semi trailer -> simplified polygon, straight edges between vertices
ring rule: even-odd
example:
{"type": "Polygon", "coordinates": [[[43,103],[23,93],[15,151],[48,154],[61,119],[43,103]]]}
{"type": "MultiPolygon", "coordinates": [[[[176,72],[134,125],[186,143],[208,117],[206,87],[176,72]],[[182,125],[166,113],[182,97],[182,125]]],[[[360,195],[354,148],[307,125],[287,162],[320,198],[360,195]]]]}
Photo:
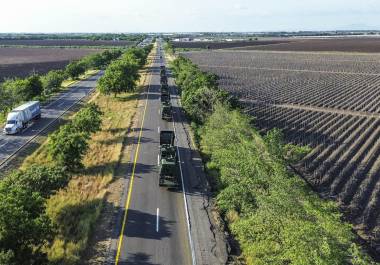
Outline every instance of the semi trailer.
{"type": "Polygon", "coordinates": [[[14,109],[9,113],[8,112],[6,124],[3,130],[4,134],[15,134],[19,132],[23,129],[27,127],[28,123],[29,123],[33,120],[40,119],[41,117],[41,110],[39,101],[32,101],[24,104],[14,109]]]}

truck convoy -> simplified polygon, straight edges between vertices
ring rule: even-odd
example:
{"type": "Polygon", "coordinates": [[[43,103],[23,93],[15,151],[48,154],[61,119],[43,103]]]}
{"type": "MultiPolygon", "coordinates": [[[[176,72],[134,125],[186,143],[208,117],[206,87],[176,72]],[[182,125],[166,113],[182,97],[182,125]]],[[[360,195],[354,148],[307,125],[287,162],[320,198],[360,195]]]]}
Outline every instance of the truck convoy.
{"type": "Polygon", "coordinates": [[[178,173],[179,163],[176,148],[174,144],[175,137],[175,133],[172,131],[166,130],[168,131],[160,131],[160,140],[159,163],[159,186],[179,186],[178,173]]]}
{"type": "MultiPolygon", "coordinates": [[[[178,186],[178,178],[179,166],[177,152],[175,144],[174,146],[175,135],[174,131],[164,130],[160,132],[160,137],[159,164],[159,186],[178,186]]],[[[169,89],[167,81],[166,70],[164,65],[160,65],[161,89],[161,115],[162,119],[167,121],[172,120],[172,107],[170,97],[169,89]]]]}
{"type": "Polygon", "coordinates": [[[40,119],[41,117],[41,110],[39,101],[32,101],[24,104],[14,109],[8,114],[6,124],[3,130],[4,134],[15,134],[19,132],[26,127],[28,123],[35,119],[40,119]]]}
{"type": "Polygon", "coordinates": [[[161,107],[160,109],[161,113],[161,117],[163,120],[170,121],[172,120],[172,109],[168,84],[167,83],[167,79],[165,66],[161,66],[160,72],[161,80],[161,107]]]}

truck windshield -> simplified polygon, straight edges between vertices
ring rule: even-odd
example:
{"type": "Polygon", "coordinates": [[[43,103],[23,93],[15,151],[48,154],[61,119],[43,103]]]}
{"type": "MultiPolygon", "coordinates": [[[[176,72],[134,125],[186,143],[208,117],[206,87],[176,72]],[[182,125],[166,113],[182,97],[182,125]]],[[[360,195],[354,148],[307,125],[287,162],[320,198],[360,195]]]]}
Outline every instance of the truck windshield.
{"type": "Polygon", "coordinates": [[[7,124],[16,124],[16,121],[14,120],[9,120],[8,119],[7,124]]]}

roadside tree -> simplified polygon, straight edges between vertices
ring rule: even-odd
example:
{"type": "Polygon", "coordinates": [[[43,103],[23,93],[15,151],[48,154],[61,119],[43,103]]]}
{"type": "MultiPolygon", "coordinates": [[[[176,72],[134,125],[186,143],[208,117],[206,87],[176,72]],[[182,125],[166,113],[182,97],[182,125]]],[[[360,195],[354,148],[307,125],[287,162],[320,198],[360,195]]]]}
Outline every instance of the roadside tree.
{"type": "Polygon", "coordinates": [[[51,70],[53,71],[49,71],[46,75],[42,77],[43,88],[45,96],[46,95],[48,95],[55,91],[57,91],[61,86],[65,78],[65,72],[61,70],[51,70]]]}
{"type": "Polygon", "coordinates": [[[79,61],[74,61],[67,65],[65,70],[68,75],[73,79],[77,79],[81,74],[85,73],[86,69],[85,65],[83,62],[79,61]]]}
{"type": "Polygon", "coordinates": [[[75,116],[72,122],[72,127],[78,132],[91,134],[89,133],[94,133],[100,130],[102,122],[102,121],[101,117],[102,113],[99,107],[94,103],[89,103],[89,104],[78,112],[75,116]]]}
{"type": "Polygon", "coordinates": [[[74,171],[83,167],[82,163],[82,159],[88,148],[87,138],[90,136],[86,133],[78,132],[69,124],[63,126],[49,137],[48,146],[48,150],[49,154],[58,165],[66,167],[70,171],[74,171]]]}
{"type": "Polygon", "coordinates": [[[109,66],[106,70],[104,75],[99,79],[98,86],[99,91],[103,94],[109,95],[110,94],[114,94],[115,98],[119,93],[130,91],[133,91],[136,87],[136,81],[138,77],[138,73],[136,68],[134,64],[120,60],[118,60],[109,65],[109,66]]]}

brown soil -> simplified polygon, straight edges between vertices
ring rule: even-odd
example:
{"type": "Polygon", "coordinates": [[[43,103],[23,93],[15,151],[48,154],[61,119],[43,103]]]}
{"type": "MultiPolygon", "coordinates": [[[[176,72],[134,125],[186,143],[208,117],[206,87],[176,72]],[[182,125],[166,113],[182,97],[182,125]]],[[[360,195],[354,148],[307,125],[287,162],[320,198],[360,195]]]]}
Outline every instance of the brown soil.
{"type": "Polygon", "coordinates": [[[34,71],[43,74],[51,70],[57,69],[61,69],[67,65],[71,61],[82,57],[92,53],[100,52],[102,50],[90,49],[79,49],[39,48],[0,48],[0,83],[4,78],[11,77],[25,77],[34,71]]]}
{"type": "Polygon", "coordinates": [[[249,47],[259,45],[268,45],[272,44],[285,43],[289,42],[289,40],[268,40],[246,41],[242,41],[220,42],[174,42],[172,43],[174,48],[192,48],[213,49],[223,49],[227,48],[244,47],[248,46],[249,47]]]}
{"type": "Polygon", "coordinates": [[[10,40],[0,39],[0,46],[3,45],[11,45],[34,46],[129,46],[135,44],[135,42],[131,41],[122,41],[102,40],[95,40],[97,41],[82,39],[73,40],[75,39],[49,40],[10,40]]]}
{"type": "Polygon", "coordinates": [[[236,48],[243,50],[257,50],[280,51],[321,51],[352,52],[375,53],[380,53],[380,38],[366,38],[345,38],[323,39],[296,39],[290,42],[286,43],[277,43],[273,45],[258,46],[254,46],[241,48],[236,48]]]}

